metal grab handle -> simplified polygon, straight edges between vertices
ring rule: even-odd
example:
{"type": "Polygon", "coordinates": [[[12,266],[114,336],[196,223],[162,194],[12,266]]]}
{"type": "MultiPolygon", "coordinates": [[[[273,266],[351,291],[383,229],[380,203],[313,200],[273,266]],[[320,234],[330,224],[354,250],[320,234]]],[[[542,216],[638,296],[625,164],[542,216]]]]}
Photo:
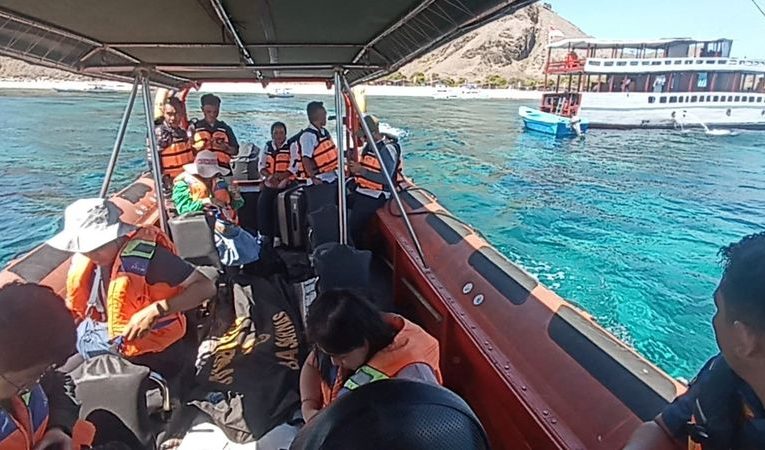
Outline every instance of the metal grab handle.
{"type": "Polygon", "coordinates": [[[163,411],[170,412],[171,410],[170,394],[168,384],[164,378],[159,374],[153,371],[149,373],[148,379],[153,382],[157,384],[161,392],[163,398],[162,407],[163,411]]]}
{"type": "Polygon", "coordinates": [[[133,83],[128,102],[124,111],[120,125],[103,181],[99,195],[102,198],[106,198],[119,155],[124,139],[129,120],[138,90],[139,81],[139,77],[137,74],[133,83]]]}
{"type": "Polygon", "coordinates": [[[394,199],[402,213],[402,217],[405,223],[408,232],[413,242],[420,257],[423,267],[428,268],[421,245],[412,225],[409,217],[403,205],[398,192],[392,178],[385,165],[375,142],[372,134],[365,121],[362,113],[359,108],[358,104],[347,80],[343,75],[338,76],[342,81],[343,85],[355,111],[359,118],[360,124],[366,137],[368,145],[372,148],[380,164],[381,169],[394,199]]]}

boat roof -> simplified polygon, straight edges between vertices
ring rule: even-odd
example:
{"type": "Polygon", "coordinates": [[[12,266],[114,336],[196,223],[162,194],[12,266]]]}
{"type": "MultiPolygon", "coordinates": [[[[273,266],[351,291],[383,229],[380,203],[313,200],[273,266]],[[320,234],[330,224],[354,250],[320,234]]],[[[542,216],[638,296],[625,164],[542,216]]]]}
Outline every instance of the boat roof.
{"type": "Polygon", "coordinates": [[[0,54],[37,64],[95,77],[123,81],[133,80],[135,69],[148,69],[153,84],[176,88],[191,82],[216,81],[331,81],[336,68],[341,68],[352,85],[387,75],[419,56],[475,28],[529,4],[535,0],[388,0],[384,1],[304,0],[79,0],[75,2],[58,0],[0,0],[0,54]]]}
{"type": "Polygon", "coordinates": [[[725,38],[721,38],[705,40],[701,40],[685,37],[679,38],[664,38],[652,40],[616,40],[589,38],[573,38],[556,41],[548,45],[548,48],[568,48],[577,49],[600,48],[662,48],[676,44],[710,43],[715,42],[732,42],[732,40],[725,38]]]}

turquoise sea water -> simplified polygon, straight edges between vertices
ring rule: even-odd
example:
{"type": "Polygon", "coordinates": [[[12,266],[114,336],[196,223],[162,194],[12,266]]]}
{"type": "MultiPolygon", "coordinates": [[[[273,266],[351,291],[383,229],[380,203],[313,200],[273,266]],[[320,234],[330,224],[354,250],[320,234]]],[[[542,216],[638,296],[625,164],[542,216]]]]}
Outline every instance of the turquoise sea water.
{"type": "MultiPolygon", "coordinates": [[[[522,132],[516,108],[532,103],[501,100],[440,101],[428,99],[370,97],[368,108],[391,126],[404,131],[405,171],[420,185],[434,192],[446,207],[479,230],[504,253],[564,297],[591,313],[599,322],[671,374],[689,379],[716,349],[710,322],[714,310],[712,293],[720,274],[716,253],[720,246],[763,228],[765,209],[765,133],[743,132],[736,137],[712,138],[697,133],[685,134],[669,131],[594,131],[583,141],[558,141],[522,132]]],[[[5,133],[0,161],[0,262],[4,263],[56,232],[64,207],[75,198],[97,195],[126,98],[125,94],[58,94],[51,92],[0,91],[0,127],[5,133]]],[[[303,125],[306,97],[277,100],[248,95],[223,95],[222,119],[232,125],[240,140],[264,144],[272,121],[283,120],[293,132],[303,125]]],[[[138,106],[133,115],[114,185],[123,186],[145,167],[143,145],[146,127],[138,106]]],[[[191,96],[190,111],[196,109],[198,96],[191,96]]],[[[320,97],[331,105],[331,96],[320,97]]]]}

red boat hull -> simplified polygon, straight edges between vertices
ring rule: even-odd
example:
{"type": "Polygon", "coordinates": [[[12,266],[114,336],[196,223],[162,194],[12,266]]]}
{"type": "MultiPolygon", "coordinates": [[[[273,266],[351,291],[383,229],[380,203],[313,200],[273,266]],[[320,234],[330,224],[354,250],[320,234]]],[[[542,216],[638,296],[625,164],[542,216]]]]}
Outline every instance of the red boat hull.
{"type": "MultiPolygon", "coordinates": [[[[371,232],[376,251],[392,268],[396,305],[440,340],[442,353],[442,368],[447,386],[465,398],[481,419],[490,437],[494,449],[619,449],[641,422],[651,418],[684,387],[653,366],[600,327],[586,314],[574,308],[501,255],[468,227],[455,219],[433,199],[414,190],[401,194],[425,253],[427,268],[423,267],[401,218],[387,210],[380,210],[371,232]]],[[[64,295],[69,255],[42,244],[21,258],[10,263],[0,274],[0,284],[24,280],[47,285],[64,295]]],[[[143,177],[111,198],[123,211],[122,220],[136,224],[153,224],[158,221],[152,179],[143,177]]]]}

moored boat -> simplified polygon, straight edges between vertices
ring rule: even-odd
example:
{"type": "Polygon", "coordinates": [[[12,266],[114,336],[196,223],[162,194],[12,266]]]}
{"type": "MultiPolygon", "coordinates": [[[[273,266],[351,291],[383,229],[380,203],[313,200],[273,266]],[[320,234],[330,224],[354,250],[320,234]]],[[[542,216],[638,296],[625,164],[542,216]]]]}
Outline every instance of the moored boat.
{"type": "Polygon", "coordinates": [[[458,92],[456,89],[448,87],[445,85],[440,84],[435,86],[432,96],[433,99],[445,100],[448,99],[454,99],[458,98],[458,92]]]}
{"type": "Polygon", "coordinates": [[[733,41],[729,39],[701,40],[683,38],[634,41],[575,38],[553,42],[548,47],[548,59],[545,69],[545,86],[549,78],[555,81],[554,92],[544,94],[541,104],[541,111],[554,112],[564,100],[570,108],[561,113],[565,116],[572,116],[574,107],[579,113],[588,117],[592,128],[675,128],[682,120],[685,127],[704,127],[723,126],[740,128],[765,129],[765,60],[731,57],[733,41]]]}
{"type": "Polygon", "coordinates": [[[580,136],[589,130],[589,122],[585,119],[574,117],[570,118],[544,112],[527,107],[521,106],[518,110],[526,129],[551,135],[559,138],[580,136]]]}
{"type": "MultiPolygon", "coordinates": [[[[369,229],[368,243],[374,259],[370,279],[375,291],[439,340],[445,385],[465,399],[480,418],[495,449],[583,449],[608,450],[620,448],[640,422],[653,418],[683,387],[597,324],[590,316],[566,302],[505,256],[423,190],[407,182],[389,207],[378,210],[369,229]]],[[[334,86],[337,117],[349,117],[347,130],[339,119],[335,136],[342,150],[358,144],[342,142],[358,128],[360,111],[350,87],[390,74],[400,66],[490,20],[512,12],[529,2],[502,0],[466,0],[457,5],[445,0],[389,3],[381,9],[378,2],[359,1],[350,6],[300,2],[301,15],[263,3],[258,6],[235,4],[226,9],[221,1],[211,1],[215,15],[195,2],[173,1],[175,15],[145,15],[156,3],[142,0],[129,6],[106,2],[75,11],[53,0],[38,2],[14,2],[0,11],[5,23],[0,32],[0,48],[3,53],[35,63],[43,63],[79,73],[134,83],[126,111],[130,111],[141,86],[148,128],[152,123],[149,85],[177,88],[209,81],[312,81],[334,86]],[[411,42],[408,28],[424,22],[435,24],[424,41],[411,42]],[[327,30],[343,30],[348,40],[341,43],[327,40],[327,30]],[[116,30],[102,26],[117,15],[124,25],[116,30]],[[240,28],[234,24],[267,22],[268,26],[240,28]],[[35,38],[39,44],[31,47],[18,37],[35,38]],[[314,23],[317,11],[326,19],[320,28],[314,23]],[[211,47],[220,50],[211,61],[211,47]]],[[[141,175],[129,186],[110,195],[111,166],[106,172],[103,192],[123,211],[122,220],[135,224],[157,224],[167,230],[167,216],[155,158],[154,173],[141,175]]],[[[64,294],[69,255],[42,244],[7,266],[0,276],[0,283],[21,280],[43,283],[64,294]]],[[[344,243],[344,211],[341,207],[339,240],[344,243]]],[[[123,137],[130,114],[125,114],[117,134],[123,137]]],[[[119,137],[111,160],[117,161],[122,141],[119,137]]],[[[105,383],[102,394],[105,398],[115,393],[105,383]]],[[[268,379],[252,375],[255,382],[268,383],[268,379]]],[[[157,154],[156,143],[149,139],[153,155],[157,154]]],[[[194,449],[192,435],[185,446],[194,449]]],[[[345,200],[342,187],[337,199],[345,200]]],[[[248,403],[254,410],[264,406],[248,403]]]]}
{"type": "Polygon", "coordinates": [[[267,93],[268,98],[292,98],[295,96],[294,95],[289,88],[278,88],[273,91],[267,93]]]}
{"type": "Polygon", "coordinates": [[[120,91],[100,84],[91,84],[81,88],[54,88],[54,91],[61,93],[91,93],[95,94],[112,93],[116,93],[120,91]]]}

